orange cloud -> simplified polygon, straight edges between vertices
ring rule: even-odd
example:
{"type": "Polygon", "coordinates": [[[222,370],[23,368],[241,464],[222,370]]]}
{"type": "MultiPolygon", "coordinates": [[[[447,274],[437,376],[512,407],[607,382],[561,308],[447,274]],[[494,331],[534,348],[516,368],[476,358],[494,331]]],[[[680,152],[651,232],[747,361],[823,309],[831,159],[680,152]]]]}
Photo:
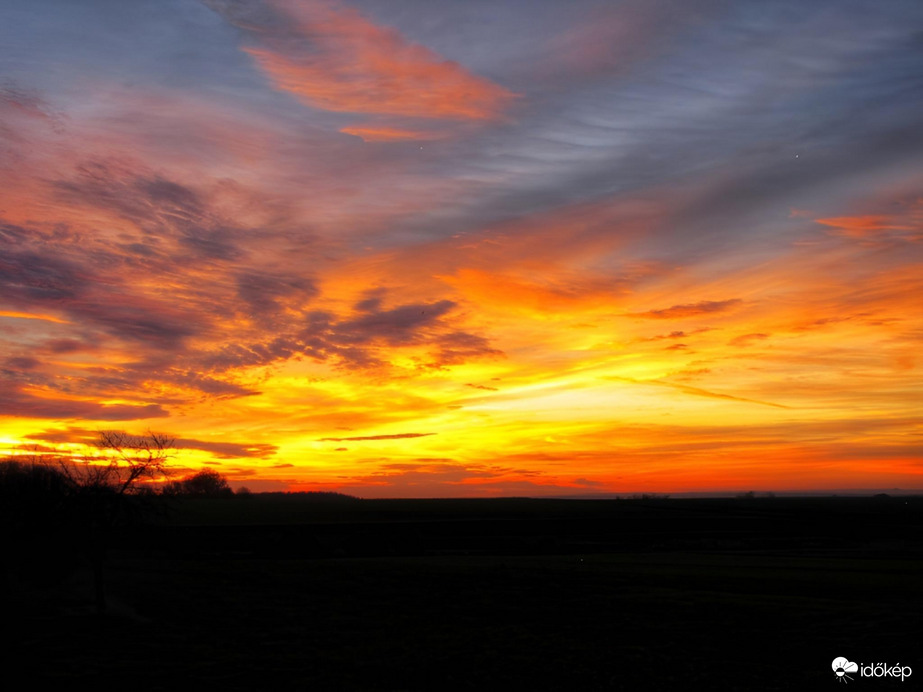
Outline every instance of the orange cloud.
{"type": "Polygon", "coordinates": [[[244,48],[271,78],[277,88],[294,94],[311,106],[334,112],[368,113],[457,120],[488,120],[497,118],[516,96],[490,81],[472,74],[456,63],[444,59],[429,48],[408,42],[397,30],[377,26],[355,11],[318,3],[296,6],[274,3],[272,7],[294,24],[294,31],[289,27],[243,25],[259,45],[244,48]]]}
{"type": "Polygon", "coordinates": [[[857,239],[899,239],[915,241],[923,240],[923,199],[919,199],[907,205],[898,214],[873,214],[815,219],[817,223],[833,228],[836,234],[857,239]]]}
{"type": "Polygon", "coordinates": [[[860,237],[877,234],[882,231],[891,230],[907,230],[907,227],[897,227],[893,226],[889,217],[881,215],[867,215],[851,217],[835,217],[823,219],[816,219],[817,223],[832,227],[843,231],[845,235],[860,237]]]}
{"type": "Polygon", "coordinates": [[[631,313],[624,315],[630,317],[656,319],[677,319],[724,312],[742,302],[739,298],[720,301],[702,301],[692,304],[681,304],[666,308],[637,313],[631,313]]]}
{"type": "Polygon", "coordinates": [[[768,339],[770,335],[763,333],[751,333],[738,336],[730,340],[728,344],[732,346],[749,346],[756,342],[768,339]]]}
{"type": "Polygon", "coordinates": [[[424,140],[430,140],[439,139],[443,136],[441,133],[424,131],[412,130],[390,127],[358,126],[345,127],[340,129],[341,132],[359,137],[365,141],[387,141],[424,140]]]}
{"type": "Polygon", "coordinates": [[[692,395],[741,402],[786,409],[790,407],[781,404],[736,396],[681,384],[660,380],[652,380],[642,381],[624,377],[612,376],[608,376],[607,379],[636,384],[653,385],[671,388],[692,395]]]}
{"type": "Polygon", "coordinates": [[[399,434],[392,434],[365,436],[338,438],[320,438],[319,442],[328,441],[338,442],[353,441],[373,441],[414,438],[431,436],[437,433],[401,433],[399,434]]]}
{"type": "Polygon", "coordinates": [[[613,298],[624,288],[618,280],[589,278],[581,279],[569,275],[542,280],[532,280],[513,275],[495,273],[476,269],[463,268],[458,270],[454,276],[443,277],[445,281],[459,290],[469,299],[481,305],[489,305],[503,310],[529,314],[538,318],[552,317],[562,313],[570,315],[575,311],[591,311],[608,310],[613,298]]]}
{"type": "Polygon", "coordinates": [[[70,324],[70,322],[51,315],[14,311],[10,311],[0,310],[0,317],[14,318],[35,320],[46,321],[61,324],[70,324]]]}

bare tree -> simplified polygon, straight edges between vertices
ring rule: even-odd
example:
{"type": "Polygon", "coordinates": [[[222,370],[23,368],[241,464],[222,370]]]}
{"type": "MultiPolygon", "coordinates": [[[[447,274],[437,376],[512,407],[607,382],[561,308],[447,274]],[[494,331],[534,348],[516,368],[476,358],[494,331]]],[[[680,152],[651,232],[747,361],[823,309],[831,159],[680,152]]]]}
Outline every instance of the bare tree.
{"type": "Polygon", "coordinates": [[[137,493],[144,487],[142,481],[153,480],[159,476],[167,476],[167,463],[175,454],[175,440],[166,435],[149,431],[144,436],[132,435],[123,431],[110,430],[99,432],[95,445],[101,453],[78,463],[71,458],[58,458],[59,468],[70,481],[80,488],[98,493],[103,491],[121,496],[137,493]]]}
{"type": "Polygon", "coordinates": [[[174,455],[175,440],[166,435],[150,431],[142,436],[111,430],[100,431],[95,445],[99,452],[79,459],[57,457],[57,465],[72,487],[80,523],[87,531],[87,551],[93,571],[97,612],[103,613],[106,608],[104,566],[114,527],[135,523],[144,513],[145,507],[140,496],[148,486],[143,482],[167,475],[167,464],[174,455]]]}

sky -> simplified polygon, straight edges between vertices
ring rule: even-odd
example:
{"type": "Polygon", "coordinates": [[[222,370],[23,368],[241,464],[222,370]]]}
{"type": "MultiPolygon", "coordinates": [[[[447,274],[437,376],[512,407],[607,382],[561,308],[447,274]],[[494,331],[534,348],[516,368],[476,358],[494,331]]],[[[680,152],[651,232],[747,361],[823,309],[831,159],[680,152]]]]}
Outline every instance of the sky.
{"type": "Polygon", "coordinates": [[[252,490],[335,490],[367,498],[923,488],[923,350],[923,5],[917,0],[646,0],[602,1],[479,0],[0,0],[0,453],[78,452],[105,430],[164,433],[176,439],[178,472],[210,467],[252,490]]]}

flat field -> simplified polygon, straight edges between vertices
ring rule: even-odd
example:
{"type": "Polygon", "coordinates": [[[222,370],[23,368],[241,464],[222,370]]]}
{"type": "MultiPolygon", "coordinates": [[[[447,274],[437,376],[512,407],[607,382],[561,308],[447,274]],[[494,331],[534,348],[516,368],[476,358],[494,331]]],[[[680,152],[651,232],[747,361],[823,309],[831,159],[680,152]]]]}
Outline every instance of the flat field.
{"type": "Polygon", "coordinates": [[[170,689],[186,681],[200,689],[426,690],[583,689],[672,690],[684,688],[763,690],[814,689],[837,682],[829,663],[840,655],[854,661],[909,665],[917,672],[908,680],[861,680],[863,686],[913,688],[923,677],[923,598],[923,498],[772,498],[712,500],[465,500],[319,501],[297,496],[257,496],[246,499],[186,501],[175,506],[168,521],[115,536],[107,568],[109,615],[92,614],[88,575],[78,567],[60,584],[8,592],[13,644],[6,649],[13,667],[23,666],[33,680],[121,684],[131,689],[170,689]]]}

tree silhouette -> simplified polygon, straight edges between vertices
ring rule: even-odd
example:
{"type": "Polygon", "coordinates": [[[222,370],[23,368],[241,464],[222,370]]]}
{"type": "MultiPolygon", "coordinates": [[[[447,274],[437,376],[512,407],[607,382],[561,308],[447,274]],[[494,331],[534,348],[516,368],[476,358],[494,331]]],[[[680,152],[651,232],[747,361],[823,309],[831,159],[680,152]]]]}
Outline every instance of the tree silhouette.
{"type": "Polygon", "coordinates": [[[193,497],[231,497],[233,493],[226,479],[219,473],[212,469],[204,469],[185,479],[172,482],[165,488],[165,492],[170,495],[179,495],[193,497]]]}
{"type": "Polygon", "coordinates": [[[68,482],[78,524],[85,532],[85,550],[93,571],[96,611],[102,615],[106,608],[104,566],[114,527],[138,524],[152,507],[144,496],[149,488],[143,481],[149,481],[167,473],[167,462],[174,456],[175,440],[165,435],[149,431],[141,436],[111,430],[99,432],[95,446],[100,452],[78,460],[71,457],[56,457],[57,469],[68,482]]]}
{"type": "Polygon", "coordinates": [[[174,456],[175,440],[163,434],[150,431],[145,435],[135,436],[119,430],[99,431],[95,446],[100,450],[100,454],[77,462],[72,458],[58,457],[59,470],[76,486],[84,490],[119,496],[138,493],[143,488],[142,481],[166,475],[166,464],[174,456]]]}

